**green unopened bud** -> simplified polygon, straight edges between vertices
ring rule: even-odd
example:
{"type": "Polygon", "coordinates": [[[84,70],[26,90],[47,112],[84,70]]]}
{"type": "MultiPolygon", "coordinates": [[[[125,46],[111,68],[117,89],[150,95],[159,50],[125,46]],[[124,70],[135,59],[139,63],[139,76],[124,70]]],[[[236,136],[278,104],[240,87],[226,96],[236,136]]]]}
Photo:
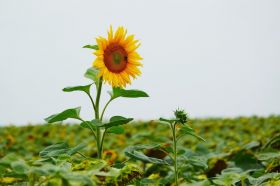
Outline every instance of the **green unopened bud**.
{"type": "Polygon", "coordinates": [[[178,109],[174,112],[174,114],[176,118],[177,119],[178,119],[181,124],[185,124],[187,122],[188,116],[187,118],[187,114],[184,110],[178,109]]]}

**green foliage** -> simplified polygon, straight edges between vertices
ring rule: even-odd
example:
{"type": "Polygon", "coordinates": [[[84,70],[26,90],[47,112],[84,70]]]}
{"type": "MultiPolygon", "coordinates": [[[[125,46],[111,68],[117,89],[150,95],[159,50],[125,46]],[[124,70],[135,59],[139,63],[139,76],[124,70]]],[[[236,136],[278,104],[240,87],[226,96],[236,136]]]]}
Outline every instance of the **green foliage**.
{"type": "Polygon", "coordinates": [[[132,98],[149,97],[149,95],[143,91],[139,90],[126,90],[119,87],[114,87],[116,88],[113,88],[112,92],[109,92],[110,95],[112,99],[118,98],[119,97],[132,98]]]}
{"type": "Polygon", "coordinates": [[[98,120],[95,119],[91,121],[83,121],[80,125],[81,127],[91,129],[96,129],[97,126],[101,126],[103,124],[98,120]]]}
{"type": "Polygon", "coordinates": [[[82,149],[86,147],[86,144],[84,143],[82,143],[72,148],[69,147],[68,143],[62,142],[60,143],[56,143],[58,144],[51,145],[43,149],[39,154],[40,157],[46,159],[47,159],[60,156],[63,155],[68,155],[70,156],[78,152],[82,149]]]}
{"type": "Polygon", "coordinates": [[[99,49],[98,45],[86,45],[82,47],[85,48],[97,50],[99,49]]]}
{"type": "Polygon", "coordinates": [[[64,111],[57,114],[54,114],[46,118],[45,119],[46,122],[51,123],[56,122],[63,121],[70,118],[76,119],[80,119],[80,115],[79,117],[81,107],[76,107],[78,108],[74,108],[68,109],[64,111]]]}
{"type": "MultiPolygon", "coordinates": [[[[180,156],[183,154],[184,150],[182,148],[181,151],[178,147],[179,143],[178,143],[181,138],[186,135],[194,136],[195,137],[200,140],[205,142],[205,140],[201,137],[195,133],[194,129],[193,129],[188,125],[186,124],[188,119],[187,114],[184,110],[178,109],[174,112],[176,119],[168,119],[160,118],[159,121],[166,122],[168,123],[171,129],[172,137],[172,145],[168,147],[167,153],[168,151],[173,161],[172,166],[173,164],[173,170],[172,174],[174,178],[175,185],[178,186],[180,181],[180,177],[182,177],[188,180],[190,179],[188,175],[182,174],[182,173],[187,171],[189,164],[191,159],[189,157],[189,162],[183,162],[183,164],[187,164],[186,166],[182,166],[180,159],[184,158],[184,156],[180,156]],[[179,132],[178,130],[179,127],[179,132]]],[[[204,167],[208,167],[206,166],[201,166],[204,167]]]]}
{"type": "MultiPolygon", "coordinates": [[[[120,116],[112,116],[109,122],[103,122],[103,117],[106,110],[111,101],[119,97],[135,98],[142,97],[149,97],[145,92],[138,90],[125,90],[119,87],[112,87],[113,90],[111,94],[110,93],[111,97],[105,105],[101,113],[100,110],[100,101],[103,83],[103,77],[98,76],[99,71],[96,67],[91,67],[85,72],[84,76],[94,81],[96,90],[96,95],[95,100],[91,95],[90,90],[93,83],[83,86],[79,86],[67,87],[63,89],[64,92],[68,92],[79,91],[85,92],[88,96],[92,105],[93,111],[93,119],[89,121],[83,120],[80,116],[80,107],[76,108],[68,109],[64,111],[57,114],[54,114],[46,118],[45,121],[49,123],[63,121],[69,118],[77,119],[81,121],[80,125],[82,128],[89,129],[95,140],[97,149],[97,157],[102,160],[103,151],[103,147],[104,139],[107,133],[121,134],[124,133],[124,128],[120,127],[120,126],[128,123],[134,119],[132,118],[127,118],[120,116]]],[[[98,45],[87,45],[83,47],[98,50],[98,45]]],[[[60,149],[55,153],[65,153],[65,149],[60,149]]]]}
{"type": "Polygon", "coordinates": [[[67,87],[62,90],[65,92],[69,92],[78,91],[82,91],[88,94],[90,94],[90,88],[92,84],[88,84],[90,85],[81,86],[67,87]]]}
{"type": "Polygon", "coordinates": [[[63,142],[62,143],[58,143],[47,147],[40,152],[39,155],[40,157],[45,158],[54,157],[58,157],[59,155],[67,153],[68,149],[69,149],[69,145],[67,143],[63,142]]]}
{"type": "Polygon", "coordinates": [[[149,162],[149,163],[165,165],[169,165],[172,164],[168,162],[168,161],[152,157],[149,157],[144,154],[141,152],[138,151],[143,150],[148,150],[157,148],[160,146],[157,144],[152,144],[148,145],[139,145],[131,146],[125,149],[125,154],[129,157],[136,160],[140,160],[144,162],[149,162]]]}
{"type": "MultiPolygon", "coordinates": [[[[32,183],[43,186],[50,185],[124,185],[171,185],[174,181],[174,174],[168,165],[152,163],[148,161],[136,159],[125,155],[125,151],[132,152],[133,156],[140,154],[147,158],[155,158],[172,164],[172,160],[167,154],[175,153],[170,150],[171,140],[170,125],[162,125],[156,121],[148,122],[134,122],[130,125],[121,125],[117,126],[125,129],[124,133],[118,134],[109,134],[104,141],[104,153],[109,151],[117,156],[112,159],[111,155],[104,156],[104,160],[95,160],[97,150],[90,130],[85,130],[78,125],[54,124],[15,127],[15,126],[0,127],[0,185],[28,185],[32,183]],[[39,156],[39,152],[64,140],[61,145],[55,146],[49,149],[47,157],[43,158],[39,156]],[[136,147],[140,144],[153,144],[149,146],[143,146],[138,150],[133,149],[128,151],[126,147],[136,147]],[[88,146],[82,146],[82,141],[88,146]]],[[[190,119],[187,126],[191,127],[196,134],[205,138],[206,143],[188,135],[184,135],[178,144],[178,160],[180,180],[180,185],[201,186],[208,186],[213,185],[254,186],[279,185],[280,176],[279,172],[280,162],[279,148],[277,138],[280,133],[280,116],[271,116],[266,118],[258,117],[249,117],[213,119],[190,119]]],[[[183,125],[176,129],[181,130],[183,125]]]]}
{"type": "Polygon", "coordinates": [[[126,124],[133,120],[133,118],[126,118],[122,116],[115,116],[111,117],[109,122],[107,123],[102,124],[101,127],[105,127],[106,129],[112,127],[126,124]]]}
{"type": "Polygon", "coordinates": [[[126,131],[125,130],[122,126],[112,126],[114,127],[110,127],[107,131],[107,133],[122,134],[126,131]]]}
{"type": "Polygon", "coordinates": [[[206,142],[205,139],[195,133],[194,129],[193,129],[190,127],[186,125],[185,125],[181,127],[179,133],[180,133],[177,139],[178,140],[182,137],[186,135],[188,135],[193,136],[202,141],[206,142]]]}
{"type": "Polygon", "coordinates": [[[84,75],[85,77],[94,81],[94,82],[98,82],[99,78],[98,77],[98,73],[99,73],[98,69],[94,68],[96,67],[92,67],[88,69],[87,69],[86,73],[84,75]]]}

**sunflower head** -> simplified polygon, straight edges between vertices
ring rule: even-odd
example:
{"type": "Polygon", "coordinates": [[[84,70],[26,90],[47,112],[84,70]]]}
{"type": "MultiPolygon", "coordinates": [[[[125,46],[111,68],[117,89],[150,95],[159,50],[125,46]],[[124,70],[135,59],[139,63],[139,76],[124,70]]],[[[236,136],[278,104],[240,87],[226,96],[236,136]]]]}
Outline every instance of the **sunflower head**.
{"type": "Polygon", "coordinates": [[[110,26],[110,30],[108,32],[108,37],[106,38],[101,37],[95,38],[99,49],[95,51],[96,58],[93,64],[93,66],[99,69],[99,77],[103,77],[103,80],[107,82],[114,87],[125,87],[126,85],[131,83],[131,78],[135,78],[141,74],[139,67],[143,65],[140,63],[141,57],[135,50],[140,46],[139,41],[134,39],[134,35],[127,35],[127,30],[122,27],[118,27],[115,33],[113,31],[112,26],[110,26]]]}

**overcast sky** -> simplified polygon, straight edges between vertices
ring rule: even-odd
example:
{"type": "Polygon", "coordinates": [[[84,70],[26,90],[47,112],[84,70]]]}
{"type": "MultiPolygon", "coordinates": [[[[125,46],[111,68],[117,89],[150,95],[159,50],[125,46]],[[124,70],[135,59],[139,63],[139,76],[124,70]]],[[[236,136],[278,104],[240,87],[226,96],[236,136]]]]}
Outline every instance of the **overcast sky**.
{"type": "MultiPolygon", "coordinates": [[[[134,33],[142,44],[138,51],[144,58],[143,62],[142,75],[127,88],[135,88],[145,90],[151,97],[143,99],[121,99],[114,101],[105,116],[120,115],[129,116],[138,119],[156,119],[162,116],[171,116],[173,110],[178,107],[185,108],[191,117],[225,117],[280,114],[280,1],[237,0],[233,1],[216,0],[202,1],[173,0],[168,1],[158,0],[135,1],[127,0],[96,1],[90,0],[50,0],[46,1],[34,0],[19,1],[15,0],[0,0],[0,125],[11,123],[15,124],[42,123],[44,118],[51,114],[73,107],[82,106],[81,115],[86,119],[92,118],[92,112],[88,98],[81,93],[65,93],[60,90],[66,86],[81,85],[89,83],[83,76],[87,68],[91,66],[94,57],[91,50],[81,48],[86,44],[95,44],[95,37],[101,35],[105,36],[110,24],[115,28],[120,25],[126,26],[129,33],[134,33]]],[[[102,105],[108,97],[104,91],[102,105]]]]}

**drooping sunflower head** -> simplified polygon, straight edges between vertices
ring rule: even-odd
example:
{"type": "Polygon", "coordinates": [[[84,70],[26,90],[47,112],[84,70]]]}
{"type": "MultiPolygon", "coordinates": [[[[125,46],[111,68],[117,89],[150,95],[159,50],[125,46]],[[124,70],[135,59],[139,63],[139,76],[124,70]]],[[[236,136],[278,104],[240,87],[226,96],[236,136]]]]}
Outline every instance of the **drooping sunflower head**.
{"type": "Polygon", "coordinates": [[[108,34],[108,38],[98,37],[96,40],[98,46],[98,50],[94,53],[97,57],[94,62],[93,66],[99,69],[99,77],[103,77],[103,80],[107,82],[114,87],[125,87],[126,85],[131,83],[131,78],[135,78],[141,74],[139,67],[143,65],[140,63],[141,57],[135,50],[140,46],[139,41],[134,39],[134,35],[127,35],[127,30],[122,27],[118,27],[118,28],[114,34],[113,30],[111,25],[108,34]]]}

